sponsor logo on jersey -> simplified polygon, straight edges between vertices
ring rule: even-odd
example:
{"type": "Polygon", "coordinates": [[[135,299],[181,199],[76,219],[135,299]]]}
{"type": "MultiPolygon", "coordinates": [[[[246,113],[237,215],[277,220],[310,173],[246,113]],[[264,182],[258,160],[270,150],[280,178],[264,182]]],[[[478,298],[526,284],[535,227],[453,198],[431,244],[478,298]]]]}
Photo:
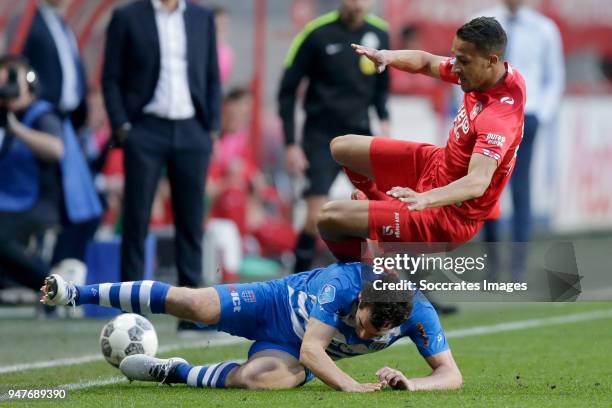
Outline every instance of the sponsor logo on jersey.
{"type": "Polygon", "coordinates": [[[493,158],[498,161],[502,158],[501,157],[499,154],[492,152],[491,151],[487,149],[483,149],[482,152],[485,155],[489,157],[493,158]]]}
{"type": "Polygon", "coordinates": [[[382,234],[385,236],[393,236],[394,234],[394,230],[393,226],[389,225],[387,225],[382,227],[382,234]]]}
{"type": "Polygon", "coordinates": [[[331,302],[334,301],[336,292],[336,287],[330,284],[325,284],[322,289],[318,296],[318,301],[320,305],[326,304],[331,302]]]}
{"type": "Polygon", "coordinates": [[[229,288],[230,294],[232,300],[233,308],[233,312],[240,312],[241,310],[241,301],[237,291],[235,287],[234,286],[230,286],[229,288]]]}
{"type": "Polygon", "coordinates": [[[466,109],[464,105],[462,105],[455,119],[453,129],[455,140],[459,142],[460,136],[459,130],[461,130],[464,135],[468,133],[470,128],[470,125],[466,109]]]}
{"type": "Polygon", "coordinates": [[[394,212],[395,231],[395,237],[399,239],[400,237],[400,216],[399,212],[394,212]]]}
{"type": "Polygon", "coordinates": [[[501,103],[505,103],[511,105],[513,105],[515,102],[513,98],[509,97],[502,97],[500,100],[501,103]]]}
{"type": "Polygon", "coordinates": [[[242,300],[248,303],[255,303],[256,301],[256,296],[253,290],[245,290],[241,292],[241,296],[242,300]]]}
{"type": "Polygon", "coordinates": [[[488,134],[487,135],[487,142],[489,145],[493,145],[501,147],[505,143],[506,139],[504,136],[499,135],[491,133],[490,133],[488,134]]]}
{"type": "Polygon", "coordinates": [[[325,48],[327,55],[333,55],[339,53],[342,49],[343,47],[341,43],[330,43],[332,44],[327,44],[327,46],[325,48]]]}

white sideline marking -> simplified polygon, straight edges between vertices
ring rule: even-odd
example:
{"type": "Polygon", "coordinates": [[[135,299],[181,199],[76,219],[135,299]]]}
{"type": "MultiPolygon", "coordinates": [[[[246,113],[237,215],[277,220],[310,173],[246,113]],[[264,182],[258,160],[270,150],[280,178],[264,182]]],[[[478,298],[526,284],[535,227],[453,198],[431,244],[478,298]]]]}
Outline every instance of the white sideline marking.
{"type": "MultiPolygon", "coordinates": [[[[447,338],[457,338],[511,331],[568,323],[601,319],[612,317],[612,309],[607,309],[561,316],[524,320],[484,326],[477,326],[470,328],[447,331],[447,338]]],[[[103,360],[98,356],[84,356],[80,358],[65,359],[18,365],[26,369],[43,368],[66,365],[103,360]]],[[[56,387],[68,390],[78,390],[119,383],[128,380],[124,377],[112,377],[61,385],[56,387]]],[[[247,340],[236,338],[228,338],[230,339],[202,341],[190,344],[173,344],[158,348],[161,353],[185,347],[196,347],[200,344],[214,346],[242,343],[247,340]]],[[[12,368],[17,366],[0,367],[0,373],[19,371],[12,368]]],[[[395,342],[394,346],[412,342],[408,337],[395,342]]],[[[0,396],[0,401],[6,398],[6,394],[0,396]]]]}
{"type": "Polygon", "coordinates": [[[67,391],[71,391],[102,386],[108,385],[115,384],[128,381],[126,377],[122,376],[115,376],[117,377],[103,378],[98,379],[85,381],[77,383],[67,384],[57,386],[56,388],[60,389],[64,389],[67,391]]]}
{"type": "MultiPolygon", "coordinates": [[[[105,360],[99,352],[98,354],[85,355],[80,357],[64,358],[60,359],[19,364],[4,366],[0,366],[0,374],[3,374],[28,370],[37,369],[49,368],[61,366],[66,366],[105,360]]],[[[247,342],[247,340],[239,337],[227,337],[229,338],[202,340],[195,342],[176,343],[163,345],[158,348],[159,353],[169,352],[184,348],[190,348],[212,346],[221,346],[237,344],[247,342]]]]}
{"type": "MultiPolygon", "coordinates": [[[[552,325],[585,321],[609,318],[612,318],[612,309],[604,309],[581,313],[559,316],[516,321],[497,324],[484,326],[476,326],[471,328],[450,330],[446,332],[447,338],[459,338],[485,334],[489,334],[526,329],[530,328],[548,326],[552,325]]],[[[406,337],[397,341],[394,345],[412,343],[411,339],[406,337]]]]}

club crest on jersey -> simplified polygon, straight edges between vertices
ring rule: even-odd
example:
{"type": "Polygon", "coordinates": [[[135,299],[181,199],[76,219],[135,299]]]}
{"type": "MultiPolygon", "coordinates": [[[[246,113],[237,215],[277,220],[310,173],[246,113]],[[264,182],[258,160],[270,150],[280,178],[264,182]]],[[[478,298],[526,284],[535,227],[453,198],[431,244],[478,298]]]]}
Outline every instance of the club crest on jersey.
{"type": "Polygon", "coordinates": [[[334,286],[330,284],[325,284],[327,285],[324,285],[319,295],[318,296],[318,300],[319,304],[323,305],[324,304],[331,303],[335,298],[336,290],[335,286],[334,286]]]}
{"type": "Polygon", "coordinates": [[[470,120],[472,120],[473,121],[476,117],[482,110],[483,106],[481,102],[477,102],[474,106],[470,114],[470,120]]]}

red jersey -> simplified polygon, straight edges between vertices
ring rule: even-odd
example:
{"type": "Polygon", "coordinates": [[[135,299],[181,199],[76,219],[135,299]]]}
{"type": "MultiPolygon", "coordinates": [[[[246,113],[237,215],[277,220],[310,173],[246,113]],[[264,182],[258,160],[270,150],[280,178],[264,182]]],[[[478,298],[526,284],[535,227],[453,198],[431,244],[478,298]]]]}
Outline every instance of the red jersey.
{"type": "MultiPolygon", "coordinates": [[[[511,175],[519,145],[523,137],[524,111],[526,100],[526,86],[522,75],[506,62],[506,77],[502,82],[486,92],[473,92],[465,93],[463,103],[454,121],[446,147],[440,150],[441,157],[436,172],[436,180],[439,187],[446,185],[466,175],[471,156],[476,153],[482,154],[497,160],[498,166],[486,191],[480,198],[469,200],[454,206],[459,213],[469,219],[481,220],[498,218],[500,214],[499,199],[502,192],[511,175]]],[[[452,71],[454,59],[448,59],[439,65],[441,80],[455,84],[460,84],[460,79],[452,71]]]]}

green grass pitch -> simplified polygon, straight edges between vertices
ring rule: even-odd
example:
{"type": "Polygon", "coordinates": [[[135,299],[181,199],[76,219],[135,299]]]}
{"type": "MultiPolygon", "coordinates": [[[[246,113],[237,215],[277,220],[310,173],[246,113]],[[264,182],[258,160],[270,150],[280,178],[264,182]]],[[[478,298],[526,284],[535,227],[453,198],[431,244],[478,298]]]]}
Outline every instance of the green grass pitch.
{"type": "MultiPolygon", "coordinates": [[[[13,403],[18,406],[58,406],[68,404],[74,407],[190,407],[434,407],[438,406],[493,407],[612,407],[612,303],[581,303],[577,304],[520,304],[513,305],[465,304],[459,314],[443,320],[452,350],[464,376],[464,387],[458,391],[412,393],[403,391],[386,390],[370,394],[350,394],[333,391],[317,380],[297,389],[280,391],[211,390],[123,381],[118,370],[103,361],[92,361],[78,364],[5,372],[8,366],[96,354],[98,350],[98,334],[105,321],[6,319],[0,320],[0,392],[12,388],[50,388],[71,384],[67,400],[46,402],[36,401],[13,403]],[[482,327],[486,332],[467,332],[463,329],[482,327]],[[501,325],[508,322],[524,322],[515,326],[501,325]],[[526,328],[524,321],[532,322],[526,328]]],[[[374,372],[383,365],[395,366],[410,375],[427,375],[428,368],[411,343],[370,355],[340,361],[340,366],[359,381],[375,381],[374,372]]],[[[196,364],[244,358],[248,347],[247,343],[224,346],[195,347],[188,340],[181,344],[174,331],[174,320],[162,317],[153,319],[162,345],[179,342],[176,351],[160,354],[164,356],[179,355],[196,364]]]]}

